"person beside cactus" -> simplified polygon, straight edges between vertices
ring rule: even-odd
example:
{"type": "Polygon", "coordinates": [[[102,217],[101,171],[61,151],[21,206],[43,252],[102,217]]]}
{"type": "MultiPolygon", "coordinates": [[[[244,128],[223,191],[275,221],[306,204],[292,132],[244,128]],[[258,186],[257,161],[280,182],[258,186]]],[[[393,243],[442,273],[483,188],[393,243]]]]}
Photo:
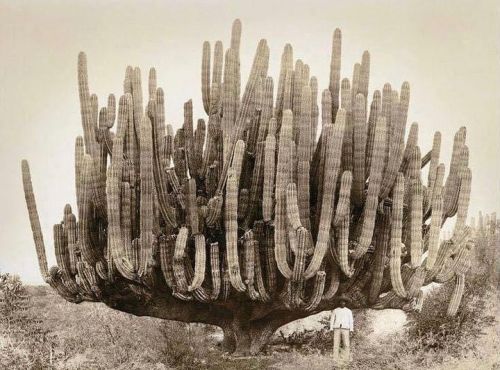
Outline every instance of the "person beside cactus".
{"type": "Polygon", "coordinates": [[[350,361],[350,333],[353,332],[353,317],[352,312],[346,305],[348,300],[344,297],[341,297],[339,302],[340,306],[331,311],[330,330],[333,330],[333,357],[335,362],[346,361],[350,361]],[[341,350],[340,341],[342,341],[342,348],[341,350]]]}

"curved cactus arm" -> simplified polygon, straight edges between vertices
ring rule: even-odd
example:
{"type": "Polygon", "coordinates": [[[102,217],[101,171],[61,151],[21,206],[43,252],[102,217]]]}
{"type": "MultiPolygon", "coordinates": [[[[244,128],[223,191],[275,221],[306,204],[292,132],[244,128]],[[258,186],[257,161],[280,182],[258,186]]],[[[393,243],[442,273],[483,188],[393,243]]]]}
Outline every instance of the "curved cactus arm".
{"type": "Polygon", "coordinates": [[[351,171],[344,171],[342,175],[339,193],[339,199],[337,203],[335,215],[333,219],[333,226],[340,226],[342,222],[346,217],[348,218],[350,213],[350,209],[351,201],[350,203],[351,188],[353,177],[351,171]]]}
{"type": "Polygon", "coordinates": [[[86,262],[93,265],[100,259],[99,251],[94,246],[90,234],[90,228],[93,221],[92,202],[92,185],[91,185],[93,169],[93,161],[89,155],[85,155],[83,161],[83,165],[82,182],[83,180],[82,190],[81,205],[79,205],[79,225],[78,229],[79,233],[78,237],[82,258],[86,262]]]}
{"type": "Polygon", "coordinates": [[[24,160],[22,162],[22,176],[24,192],[34,241],[40,270],[42,277],[46,282],[49,278],[49,273],[45,251],[45,247],[38,214],[36,203],[33,190],[29,166],[28,161],[24,160]]]}
{"type": "Polygon", "coordinates": [[[384,164],[386,141],[387,136],[386,131],[386,120],[384,116],[380,116],[377,123],[371,164],[368,191],[363,212],[364,213],[363,217],[361,233],[358,240],[356,247],[352,255],[353,259],[358,259],[364,255],[368,249],[372,240],[379,194],[384,164]]]}
{"type": "Polygon", "coordinates": [[[353,276],[353,272],[349,264],[349,260],[348,256],[349,252],[349,230],[350,222],[348,217],[345,217],[340,223],[337,232],[337,245],[338,261],[341,271],[349,278],[353,276]]]}
{"type": "Polygon", "coordinates": [[[287,226],[286,203],[286,187],[292,177],[291,152],[292,119],[292,113],[289,109],[283,112],[283,120],[280,135],[280,142],[278,150],[278,159],[276,167],[276,183],[275,190],[276,196],[274,225],[275,227],[274,237],[275,255],[278,269],[285,278],[289,279],[292,275],[292,271],[287,261],[287,226]]]}
{"type": "Polygon", "coordinates": [[[330,258],[328,262],[330,269],[329,276],[330,274],[328,289],[324,291],[322,299],[325,300],[331,300],[336,294],[340,285],[340,273],[339,268],[337,264],[334,260],[330,258]]]}
{"type": "Polygon", "coordinates": [[[390,271],[391,281],[393,289],[397,295],[405,299],[407,295],[402,279],[401,272],[401,248],[402,244],[401,240],[402,230],[403,212],[404,178],[402,173],[398,173],[394,187],[392,191],[393,208],[392,209],[391,238],[390,259],[390,271]]]}
{"type": "Polygon", "coordinates": [[[321,206],[321,212],[318,235],[313,256],[304,274],[305,280],[313,277],[319,269],[328,248],[329,239],[333,210],[333,206],[335,187],[337,182],[337,178],[340,167],[340,160],[346,120],[346,111],[341,108],[338,112],[336,121],[332,131],[329,132],[326,141],[326,150],[325,171],[323,191],[324,191],[321,206]]]}
{"type": "Polygon", "coordinates": [[[306,260],[306,245],[308,241],[308,234],[305,228],[300,226],[296,231],[297,241],[297,251],[295,255],[295,260],[294,264],[292,277],[292,281],[297,282],[303,281],[303,276],[306,260]]]}
{"type": "Polygon", "coordinates": [[[73,277],[70,270],[69,253],[68,247],[67,238],[65,234],[65,229],[62,224],[55,224],[53,228],[54,242],[56,260],[62,276],[62,280],[65,286],[73,295],[78,294],[79,290],[73,277]]]}
{"type": "Polygon", "coordinates": [[[237,216],[238,202],[238,177],[234,168],[230,170],[226,187],[225,216],[226,247],[229,275],[231,284],[238,292],[243,292],[247,289],[241,278],[240,267],[238,253],[237,216]]]}
{"type": "Polygon", "coordinates": [[[318,271],[316,275],[315,274],[315,279],[313,288],[313,292],[308,303],[307,301],[304,310],[310,312],[316,309],[320,303],[322,299],[325,286],[326,277],[326,273],[323,271],[318,271]]]}
{"type": "Polygon", "coordinates": [[[361,206],[364,200],[365,176],[365,155],[367,134],[366,119],[366,105],[365,96],[362,94],[357,94],[355,97],[353,113],[354,139],[354,153],[353,160],[354,164],[353,169],[353,184],[352,193],[354,205],[361,206]]]}
{"type": "Polygon", "coordinates": [[[416,298],[424,282],[426,275],[426,271],[424,267],[425,266],[420,266],[415,269],[415,270],[413,274],[408,282],[407,287],[407,294],[408,298],[416,298]]]}
{"type": "Polygon", "coordinates": [[[174,262],[173,259],[174,247],[175,239],[170,236],[167,237],[163,236],[159,238],[160,260],[160,264],[163,276],[167,285],[172,291],[172,292],[176,292],[176,286],[175,277],[173,271],[173,266],[174,262]]]}
{"type": "Polygon", "coordinates": [[[193,291],[201,287],[205,277],[206,254],[205,237],[203,234],[194,234],[195,244],[195,265],[194,276],[192,281],[188,288],[188,291],[193,291]]]}
{"type": "Polygon", "coordinates": [[[243,238],[243,251],[245,264],[244,273],[245,284],[247,285],[247,293],[251,300],[259,300],[260,296],[255,288],[255,249],[253,235],[253,231],[247,231],[243,238]]]}
{"type": "Polygon", "coordinates": [[[188,238],[188,227],[181,227],[177,236],[175,244],[173,264],[173,271],[177,287],[179,292],[184,293],[188,292],[188,284],[186,275],[185,266],[184,262],[188,238]]]}
{"type": "Polygon", "coordinates": [[[464,274],[456,274],[455,288],[454,289],[448,306],[447,313],[448,316],[455,316],[457,312],[464,292],[465,284],[465,278],[464,274]]]}
{"type": "Polygon", "coordinates": [[[391,210],[389,206],[384,206],[383,213],[381,220],[377,228],[376,243],[375,247],[374,260],[372,264],[372,278],[369,293],[369,303],[372,304],[376,302],[381,291],[382,284],[385,265],[385,261],[388,247],[390,243],[391,221],[391,210]]]}
{"type": "Polygon", "coordinates": [[[122,226],[120,218],[120,214],[122,206],[121,181],[121,175],[123,167],[123,141],[121,137],[115,137],[113,147],[113,159],[108,174],[107,188],[108,226],[108,247],[111,251],[111,256],[116,267],[120,274],[126,278],[132,280],[137,279],[133,266],[127,258],[126,247],[124,243],[122,232],[122,226]]]}

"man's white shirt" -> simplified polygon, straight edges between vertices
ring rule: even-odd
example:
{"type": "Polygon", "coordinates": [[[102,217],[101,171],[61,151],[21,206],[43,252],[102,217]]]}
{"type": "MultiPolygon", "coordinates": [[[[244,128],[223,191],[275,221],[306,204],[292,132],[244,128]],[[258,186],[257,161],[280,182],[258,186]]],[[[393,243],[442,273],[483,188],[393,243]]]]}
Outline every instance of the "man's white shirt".
{"type": "Polygon", "coordinates": [[[338,307],[332,311],[330,322],[330,330],[338,328],[349,329],[352,333],[353,329],[353,319],[352,312],[349,308],[345,307],[338,307]]]}

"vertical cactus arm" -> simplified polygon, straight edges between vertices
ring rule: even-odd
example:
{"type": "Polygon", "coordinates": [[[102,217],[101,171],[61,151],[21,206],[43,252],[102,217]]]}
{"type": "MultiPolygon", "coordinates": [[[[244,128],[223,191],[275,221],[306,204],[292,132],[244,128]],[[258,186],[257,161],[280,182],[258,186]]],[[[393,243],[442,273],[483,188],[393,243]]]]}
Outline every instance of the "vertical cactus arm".
{"type": "Polygon", "coordinates": [[[129,245],[124,243],[123,233],[121,219],[121,212],[127,211],[122,206],[122,198],[126,195],[122,193],[121,177],[123,168],[123,139],[120,137],[115,137],[113,147],[113,157],[111,165],[108,170],[107,193],[108,221],[108,248],[110,248],[111,256],[116,267],[122,276],[133,281],[137,279],[132,262],[128,259],[129,255],[129,245]]]}
{"type": "Polygon", "coordinates": [[[219,246],[218,242],[213,242],[215,243],[210,243],[210,265],[211,273],[212,289],[210,298],[214,301],[218,299],[221,289],[221,273],[219,253],[219,246]]]}
{"type": "Polygon", "coordinates": [[[460,175],[461,164],[462,164],[461,158],[462,152],[465,142],[466,132],[464,126],[458,130],[454,137],[454,140],[450,164],[449,173],[445,183],[444,194],[444,211],[443,213],[444,217],[454,217],[454,212],[453,211],[456,205],[456,202],[459,191],[460,175]]]}
{"type": "Polygon", "coordinates": [[[286,44],[281,57],[280,70],[278,81],[276,102],[274,116],[275,118],[280,119],[282,115],[283,110],[284,100],[286,81],[286,77],[288,73],[292,70],[293,58],[293,50],[291,44],[286,44]]]}
{"type": "Polygon", "coordinates": [[[247,231],[244,236],[243,245],[243,251],[245,264],[244,273],[244,279],[247,286],[247,293],[251,300],[258,300],[260,297],[255,287],[255,249],[252,231],[247,231]]]}
{"type": "Polygon", "coordinates": [[[224,217],[226,237],[226,247],[229,275],[231,284],[237,291],[242,292],[246,291],[246,287],[242,280],[240,270],[238,251],[238,229],[237,220],[238,198],[238,191],[237,176],[234,169],[232,167],[228,177],[226,189],[225,210],[225,217],[224,217]]]}
{"type": "Polygon", "coordinates": [[[339,223],[337,234],[337,245],[338,263],[342,272],[349,278],[353,276],[353,272],[349,264],[349,230],[350,222],[349,217],[344,217],[339,223]]]}
{"type": "Polygon", "coordinates": [[[380,198],[384,199],[388,196],[392,188],[399,169],[402,163],[404,154],[404,140],[410,95],[410,87],[408,82],[404,82],[401,87],[401,95],[399,101],[396,99],[392,103],[391,130],[388,143],[388,147],[390,150],[390,155],[387,159],[385,170],[383,177],[380,198]]]}
{"type": "Polygon", "coordinates": [[[457,208],[456,219],[453,233],[458,233],[461,229],[465,227],[466,223],[470,199],[471,186],[472,176],[471,172],[469,168],[465,168],[461,170],[460,179],[460,184],[458,197],[457,204],[457,208]]]}
{"type": "Polygon", "coordinates": [[[80,108],[82,121],[82,125],[84,133],[85,153],[97,157],[97,146],[95,130],[92,119],[92,110],[91,101],[88,83],[87,60],[86,54],[84,52],[80,52],[78,56],[78,81],[80,104],[80,108]]]}
{"type": "Polygon", "coordinates": [[[92,203],[92,185],[91,185],[93,170],[93,161],[89,155],[85,155],[83,160],[82,183],[82,191],[81,204],[79,207],[79,234],[78,238],[81,251],[82,259],[92,265],[94,265],[99,260],[98,251],[93,247],[90,235],[90,228],[93,220],[92,203]]]}
{"type": "Polygon", "coordinates": [[[203,102],[203,108],[205,109],[205,113],[208,114],[210,107],[210,44],[207,40],[203,44],[203,51],[201,61],[201,95],[203,102]]]}
{"type": "Polygon", "coordinates": [[[274,135],[269,134],[266,139],[265,147],[264,168],[263,195],[262,193],[262,207],[263,217],[264,221],[271,221],[273,213],[273,209],[274,203],[273,199],[275,178],[275,157],[276,139],[274,135]]]}
{"type": "Polygon", "coordinates": [[[410,262],[410,266],[414,268],[420,266],[423,252],[422,241],[422,216],[423,212],[422,205],[423,190],[421,180],[418,178],[411,180],[410,186],[411,188],[410,211],[410,262]]]}
{"type": "Polygon", "coordinates": [[[194,234],[195,242],[195,265],[194,276],[192,281],[188,288],[188,291],[193,291],[201,287],[205,277],[206,256],[206,252],[205,237],[203,234],[194,234]]]}
{"type": "Polygon", "coordinates": [[[288,249],[287,242],[287,226],[286,203],[286,187],[292,178],[292,166],[291,162],[292,158],[291,148],[293,127],[293,119],[291,110],[285,110],[283,113],[283,118],[280,133],[280,138],[278,150],[278,158],[276,167],[276,171],[275,200],[276,198],[274,222],[275,230],[274,234],[275,256],[278,269],[285,278],[291,278],[292,272],[287,260],[288,249]]]}
{"type": "Polygon", "coordinates": [[[313,160],[314,152],[316,147],[316,143],[318,131],[319,108],[317,103],[318,97],[318,84],[316,76],[312,76],[310,80],[309,84],[311,91],[311,137],[310,160],[313,160]]]}
{"type": "Polygon", "coordinates": [[[300,226],[296,231],[297,243],[297,250],[295,254],[295,258],[292,277],[292,281],[296,282],[303,281],[303,275],[305,267],[306,259],[306,248],[308,241],[308,234],[305,228],[300,226]]]}
{"type": "Polygon", "coordinates": [[[353,184],[352,191],[353,203],[358,207],[362,205],[364,196],[365,178],[366,180],[365,171],[365,154],[367,134],[366,119],[366,104],[364,94],[357,94],[355,98],[353,113],[354,137],[353,173],[353,184]]]}
{"type": "Polygon", "coordinates": [[[292,228],[294,232],[298,230],[302,226],[301,221],[299,215],[299,210],[297,198],[297,188],[295,183],[288,183],[286,190],[286,203],[287,217],[288,221],[292,228]]]}
{"type": "Polygon", "coordinates": [[[332,53],[330,67],[330,74],[329,89],[332,96],[332,117],[336,117],[339,106],[340,75],[341,63],[341,30],[337,28],[334,32],[333,36],[332,47],[332,53]]]}
{"type": "Polygon", "coordinates": [[[195,235],[199,233],[200,229],[198,217],[197,196],[196,182],[194,178],[190,178],[186,184],[186,188],[187,192],[186,194],[187,204],[187,216],[186,223],[190,228],[191,234],[195,235]]]}
{"type": "Polygon", "coordinates": [[[77,228],[76,219],[75,215],[71,213],[65,220],[65,227],[67,235],[68,241],[69,265],[71,274],[74,275],[76,274],[77,250],[78,246],[77,245],[77,228]]]}
{"type": "Polygon", "coordinates": [[[346,109],[346,119],[342,152],[342,169],[353,171],[353,133],[352,110],[353,103],[352,99],[352,89],[349,80],[346,78],[344,78],[341,83],[341,108],[346,109]]]}
{"type": "Polygon", "coordinates": [[[326,282],[326,273],[323,271],[318,271],[315,277],[312,294],[308,302],[306,302],[304,309],[307,313],[313,311],[318,307],[322,300],[326,282]]]}
{"type": "Polygon", "coordinates": [[[82,186],[83,158],[85,153],[84,150],[84,142],[82,137],[78,136],[75,141],[75,185],[77,205],[81,205],[82,190],[83,192],[82,186]]]}
{"type": "Polygon", "coordinates": [[[311,230],[310,215],[310,164],[309,159],[303,160],[299,153],[298,155],[297,170],[298,205],[298,209],[301,222],[308,230],[311,230]]]}
{"type": "Polygon", "coordinates": [[[337,177],[340,169],[340,161],[346,121],[346,111],[343,109],[339,109],[333,130],[331,131],[326,139],[326,149],[325,170],[323,190],[323,196],[321,205],[319,227],[316,244],[313,256],[304,274],[305,279],[309,279],[316,274],[320,267],[328,247],[333,210],[334,194],[337,181],[337,177]]]}
{"type": "Polygon", "coordinates": [[[106,127],[108,128],[112,128],[114,124],[116,116],[116,99],[113,93],[108,95],[107,106],[107,111],[106,109],[107,114],[106,119],[107,117],[106,127]]]}
{"type": "Polygon", "coordinates": [[[276,272],[277,268],[276,264],[274,246],[274,235],[272,227],[266,223],[265,226],[264,235],[265,269],[266,282],[269,294],[273,294],[276,290],[277,280],[276,272]]]}
{"type": "Polygon", "coordinates": [[[261,261],[260,244],[259,240],[263,240],[263,236],[261,236],[260,239],[253,242],[254,250],[255,265],[254,269],[255,273],[254,280],[255,278],[255,283],[260,301],[267,302],[271,300],[271,298],[266,289],[264,281],[263,270],[261,261]]]}
{"type": "Polygon", "coordinates": [[[408,165],[408,161],[411,154],[418,141],[418,133],[419,129],[418,124],[419,123],[413,122],[410,128],[406,143],[404,152],[403,156],[403,160],[400,167],[400,171],[402,172],[406,172],[405,169],[408,165]]]}
{"type": "Polygon", "coordinates": [[[365,176],[368,177],[369,175],[369,169],[371,166],[371,162],[374,142],[376,125],[378,118],[378,116],[381,112],[381,94],[379,90],[375,90],[373,94],[367,126],[367,138],[365,154],[366,155],[365,172],[365,176]]]}
{"type": "Polygon", "coordinates": [[[130,184],[127,182],[122,182],[121,196],[121,205],[120,222],[122,233],[122,240],[124,251],[125,256],[127,260],[132,261],[132,220],[131,213],[136,211],[132,209],[131,202],[132,197],[131,192],[130,184]]]}
{"type": "Polygon", "coordinates": [[[148,80],[148,86],[149,100],[154,99],[155,94],[157,89],[157,78],[156,69],[152,66],[149,71],[148,80]]]}
{"type": "Polygon", "coordinates": [[[432,208],[432,194],[437,175],[437,170],[439,165],[439,161],[441,144],[441,132],[436,131],[433,138],[433,145],[431,151],[431,156],[429,166],[428,175],[427,188],[430,192],[431,196],[431,202],[430,204],[432,208]]]}
{"type": "Polygon", "coordinates": [[[427,248],[428,252],[426,262],[426,269],[429,271],[433,269],[438,254],[439,246],[439,236],[441,224],[442,215],[443,207],[443,201],[441,191],[432,199],[432,212],[431,217],[430,226],[427,239],[427,248]]]}
{"type": "Polygon", "coordinates": [[[334,226],[339,226],[345,218],[349,219],[351,202],[351,189],[353,181],[353,177],[351,171],[344,171],[341,178],[340,185],[339,195],[339,199],[337,203],[335,215],[332,222],[334,226]]]}
{"type": "Polygon", "coordinates": [[[392,199],[393,203],[392,210],[391,235],[390,244],[390,273],[392,286],[395,293],[402,298],[406,298],[407,294],[402,280],[401,271],[401,249],[402,243],[401,239],[402,233],[403,211],[404,183],[404,178],[402,173],[398,173],[392,193],[392,199]]]}
{"type": "Polygon", "coordinates": [[[55,253],[57,264],[63,276],[63,279],[70,290],[74,290],[73,293],[77,293],[78,289],[73,285],[74,283],[72,278],[69,258],[68,241],[67,237],[65,234],[65,229],[62,224],[55,224],[53,228],[54,245],[55,253]],[[76,289],[70,289],[74,287],[76,289]]]}
{"type": "Polygon", "coordinates": [[[374,142],[373,152],[370,170],[368,191],[363,212],[362,229],[355,249],[352,255],[353,259],[358,259],[364,255],[368,249],[372,240],[378,203],[378,199],[381,183],[384,165],[386,141],[387,136],[386,131],[386,120],[384,116],[380,116],[377,123],[374,142]]]}
{"type": "Polygon", "coordinates": [[[136,135],[139,136],[140,132],[141,123],[144,112],[143,105],[142,87],[141,80],[141,70],[136,66],[133,71],[132,78],[132,87],[133,109],[133,116],[134,126],[136,131],[136,135]]]}
{"type": "Polygon", "coordinates": [[[160,260],[160,264],[163,276],[167,286],[171,289],[173,293],[176,292],[176,286],[175,277],[173,271],[173,256],[175,239],[170,236],[167,237],[163,236],[159,238],[160,260]]]}
{"type": "Polygon", "coordinates": [[[322,300],[331,300],[336,294],[340,285],[340,273],[339,268],[336,262],[331,258],[329,258],[328,263],[330,267],[329,276],[329,282],[328,289],[325,290],[323,294],[322,300]]]}
{"type": "Polygon", "coordinates": [[[364,94],[363,95],[365,99],[365,103],[368,96],[369,79],[370,73],[370,54],[369,52],[365,50],[362,55],[362,59],[360,69],[360,76],[358,92],[362,94],[364,94]]]}
{"type": "Polygon", "coordinates": [[[351,100],[353,106],[356,95],[360,92],[359,91],[360,74],[361,64],[360,63],[355,63],[353,69],[352,85],[351,94],[351,100]]]}
{"type": "Polygon", "coordinates": [[[424,266],[419,266],[414,270],[413,274],[409,280],[407,284],[407,297],[410,298],[416,298],[424,282],[426,275],[426,271],[424,266]]]}
{"type": "Polygon", "coordinates": [[[175,242],[175,246],[173,258],[173,271],[177,288],[180,293],[186,293],[188,290],[188,285],[185,268],[184,261],[185,257],[188,238],[188,227],[181,227],[178,234],[175,242]]]}
{"type": "Polygon", "coordinates": [[[155,117],[152,129],[153,173],[154,185],[155,185],[160,211],[163,218],[168,225],[175,227],[176,223],[175,214],[172,209],[169,199],[167,188],[167,176],[164,170],[168,164],[164,160],[164,156],[161,154],[162,142],[165,132],[164,94],[163,91],[160,87],[156,92],[155,97],[155,117]]]}
{"type": "Polygon", "coordinates": [[[455,287],[452,294],[448,307],[447,311],[447,315],[451,317],[456,315],[465,289],[465,278],[464,274],[456,274],[455,287]]]}
{"type": "Polygon", "coordinates": [[[152,266],[153,238],[153,157],[153,146],[151,120],[145,115],[142,119],[140,134],[140,188],[140,244],[141,250],[139,274],[141,276],[148,275],[152,266]]]}

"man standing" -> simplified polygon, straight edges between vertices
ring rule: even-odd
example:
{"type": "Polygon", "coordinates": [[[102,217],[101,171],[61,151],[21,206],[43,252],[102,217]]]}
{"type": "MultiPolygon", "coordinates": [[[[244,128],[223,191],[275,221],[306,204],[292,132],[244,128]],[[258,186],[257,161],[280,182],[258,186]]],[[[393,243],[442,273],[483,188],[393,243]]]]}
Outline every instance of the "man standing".
{"type": "Polygon", "coordinates": [[[353,330],[353,320],[352,311],[346,307],[347,299],[342,297],[339,302],[341,306],[336,308],[332,311],[330,322],[330,330],[333,330],[334,335],[333,348],[333,357],[335,361],[343,360],[350,361],[350,334],[353,330]],[[340,354],[340,342],[341,338],[343,346],[342,357],[340,354]]]}

